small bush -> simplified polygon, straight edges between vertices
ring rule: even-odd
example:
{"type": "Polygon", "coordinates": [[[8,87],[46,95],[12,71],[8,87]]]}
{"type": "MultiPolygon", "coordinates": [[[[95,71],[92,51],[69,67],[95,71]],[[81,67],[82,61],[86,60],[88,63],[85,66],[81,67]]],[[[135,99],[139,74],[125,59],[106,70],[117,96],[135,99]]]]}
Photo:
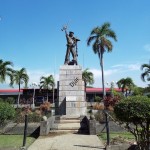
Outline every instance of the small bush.
{"type": "Polygon", "coordinates": [[[95,102],[101,102],[102,98],[98,96],[95,96],[95,102]]]}
{"type": "Polygon", "coordinates": [[[31,108],[27,107],[28,108],[22,107],[24,108],[19,109],[21,108],[17,109],[16,110],[17,113],[16,114],[15,122],[19,123],[23,123],[25,118],[24,119],[26,113],[27,115],[28,113],[28,122],[40,122],[41,120],[41,115],[42,117],[40,110],[38,110],[32,111],[31,108]]]}
{"type": "Polygon", "coordinates": [[[40,122],[41,120],[41,116],[39,115],[35,112],[31,113],[28,115],[28,122],[40,122]]]}
{"type": "Polygon", "coordinates": [[[93,109],[98,110],[104,110],[104,104],[100,103],[97,103],[93,105],[93,109]]]}
{"type": "Polygon", "coordinates": [[[99,110],[98,111],[95,115],[95,119],[99,122],[101,123],[105,122],[105,113],[104,115],[103,111],[99,110]]]}
{"type": "Polygon", "coordinates": [[[14,118],[15,116],[15,110],[9,103],[5,102],[0,102],[0,123],[4,124],[3,123],[7,120],[10,120],[14,118]]]}
{"type": "Polygon", "coordinates": [[[13,97],[9,97],[4,100],[10,104],[14,104],[15,100],[13,97]]]}
{"type": "Polygon", "coordinates": [[[148,150],[149,148],[150,137],[149,133],[150,123],[150,98],[149,98],[145,96],[131,96],[127,98],[125,98],[115,105],[114,109],[114,113],[115,113],[117,119],[126,124],[126,128],[134,135],[137,142],[137,144],[139,148],[139,150],[148,150]]]}
{"type": "Polygon", "coordinates": [[[43,115],[47,115],[48,111],[50,110],[51,104],[48,102],[44,102],[44,103],[40,105],[40,110],[43,115]]]}

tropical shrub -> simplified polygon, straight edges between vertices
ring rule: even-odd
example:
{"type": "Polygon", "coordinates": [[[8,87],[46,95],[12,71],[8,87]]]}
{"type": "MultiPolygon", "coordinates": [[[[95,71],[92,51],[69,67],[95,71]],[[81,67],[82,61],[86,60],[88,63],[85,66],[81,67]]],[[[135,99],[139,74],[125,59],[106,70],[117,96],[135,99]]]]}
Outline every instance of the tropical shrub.
{"type": "Polygon", "coordinates": [[[10,104],[14,104],[15,100],[13,97],[9,97],[4,100],[10,104]]]}
{"type": "Polygon", "coordinates": [[[41,114],[40,110],[38,110],[32,111],[32,109],[28,107],[24,107],[20,109],[21,108],[18,108],[16,109],[16,113],[15,122],[20,123],[24,122],[25,118],[26,113],[28,116],[28,122],[40,122],[41,120],[42,115],[41,114]]]}
{"type": "Polygon", "coordinates": [[[50,109],[51,105],[50,103],[46,101],[45,103],[44,101],[44,103],[40,105],[40,110],[43,115],[46,115],[50,109]]]}
{"type": "Polygon", "coordinates": [[[15,116],[15,110],[10,104],[6,102],[1,102],[0,100],[0,124],[3,124],[5,121],[13,119],[15,116]]]}
{"type": "Polygon", "coordinates": [[[150,133],[149,129],[150,127],[150,98],[149,98],[145,96],[130,96],[132,97],[125,98],[116,104],[114,108],[114,112],[116,116],[117,119],[126,124],[126,126],[125,127],[134,135],[137,142],[138,148],[140,150],[149,150],[149,145],[150,141],[149,137],[150,133]]]}
{"type": "Polygon", "coordinates": [[[105,97],[104,102],[106,109],[108,109],[114,107],[116,103],[118,103],[122,98],[122,96],[120,95],[114,95],[116,96],[111,97],[113,96],[107,96],[105,97]]]}
{"type": "Polygon", "coordinates": [[[0,102],[3,102],[5,100],[2,98],[0,98],[0,102]]]}
{"type": "Polygon", "coordinates": [[[94,115],[96,120],[101,123],[104,123],[105,121],[105,115],[103,111],[102,110],[98,110],[98,112],[94,115]]]}
{"type": "Polygon", "coordinates": [[[95,101],[97,102],[101,102],[102,98],[98,96],[95,96],[95,101]]]}
{"type": "Polygon", "coordinates": [[[93,109],[98,110],[104,110],[104,106],[103,103],[97,103],[93,105],[93,109]]]}

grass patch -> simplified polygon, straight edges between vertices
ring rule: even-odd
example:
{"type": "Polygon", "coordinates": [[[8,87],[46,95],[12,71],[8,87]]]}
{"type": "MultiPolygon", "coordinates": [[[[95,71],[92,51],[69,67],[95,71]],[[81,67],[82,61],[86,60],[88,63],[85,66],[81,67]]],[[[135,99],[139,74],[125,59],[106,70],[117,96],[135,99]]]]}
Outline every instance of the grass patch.
{"type": "MultiPolygon", "coordinates": [[[[135,139],[133,135],[131,133],[127,132],[111,132],[110,135],[110,141],[117,137],[121,137],[128,140],[134,140],[135,139]]],[[[107,137],[106,133],[101,133],[97,136],[100,138],[104,141],[108,140],[107,139],[107,137]]]]}
{"type": "MultiPolygon", "coordinates": [[[[0,149],[3,148],[12,148],[16,149],[16,150],[22,146],[23,142],[23,135],[0,135],[0,149]]],[[[33,137],[27,137],[26,142],[26,147],[27,147],[32,144],[35,140],[35,138],[33,137]]]]}

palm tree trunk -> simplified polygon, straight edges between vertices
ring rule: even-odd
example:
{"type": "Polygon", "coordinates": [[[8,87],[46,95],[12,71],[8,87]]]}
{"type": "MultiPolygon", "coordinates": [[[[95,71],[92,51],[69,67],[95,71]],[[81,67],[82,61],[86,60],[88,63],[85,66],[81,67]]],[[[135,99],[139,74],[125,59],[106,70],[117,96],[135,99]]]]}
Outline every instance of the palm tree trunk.
{"type": "Polygon", "coordinates": [[[104,52],[102,49],[100,54],[100,50],[99,53],[100,63],[102,75],[102,81],[103,95],[103,100],[102,101],[104,105],[104,112],[105,116],[106,126],[107,140],[107,145],[111,144],[110,143],[109,130],[109,126],[108,115],[106,109],[105,102],[104,102],[106,94],[105,88],[104,77],[103,61],[103,52],[104,52]]]}
{"type": "Polygon", "coordinates": [[[54,86],[52,87],[53,89],[53,105],[54,103],[54,86]]]}
{"type": "Polygon", "coordinates": [[[47,90],[47,103],[48,101],[48,88],[47,90]]]}
{"type": "Polygon", "coordinates": [[[20,82],[19,85],[19,91],[17,103],[17,109],[19,107],[20,95],[20,82]]]}
{"type": "Polygon", "coordinates": [[[105,86],[104,79],[104,75],[103,62],[103,53],[100,54],[100,51],[99,53],[100,63],[102,75],[102,82],[103,96],[103,101],[104,103],[104,99],[106,95],[105,86]]]}

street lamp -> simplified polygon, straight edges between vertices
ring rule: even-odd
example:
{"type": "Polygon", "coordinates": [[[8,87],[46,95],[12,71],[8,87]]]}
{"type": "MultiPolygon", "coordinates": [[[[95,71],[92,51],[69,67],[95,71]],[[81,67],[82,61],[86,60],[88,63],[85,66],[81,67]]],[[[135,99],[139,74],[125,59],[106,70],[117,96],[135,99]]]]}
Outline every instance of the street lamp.
{"type": "Polygon", "coordinates": [[[35,106],[35,88],[39,85],[35,82],[34,81],[31,85],[33,88],[33,98],[32,107],[34,110],[35,106]]]}

